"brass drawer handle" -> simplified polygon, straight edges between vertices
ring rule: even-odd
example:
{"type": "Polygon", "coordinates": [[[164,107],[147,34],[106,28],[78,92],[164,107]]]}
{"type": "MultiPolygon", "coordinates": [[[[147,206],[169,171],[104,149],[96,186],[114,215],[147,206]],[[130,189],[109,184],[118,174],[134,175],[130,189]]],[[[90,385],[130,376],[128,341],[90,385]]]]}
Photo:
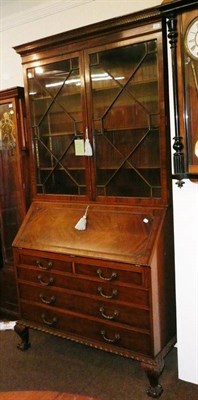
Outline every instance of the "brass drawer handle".
{"type": "Polygon", "coordinates": [[[106,295],[103,293],[103,289],[102,287],[98,287],[98,291],[102,297],[109,299],[111,299],[117,296],[118,292],[118,291],[117,289],[113,289],[112,294],[110,295],[106,295]]]}
{"type": "Polygon", "coordinates": [[[43,270],[50,270],[48,269],[52,268],[53,263],[51,262],[53,261],[49,261],[47,265],[48,266],[43,266],[40,260],[36,260],[36,264],[38,267],[39,268],[43,270]]]}
{"type": "Polygon", "coordinates": [[[97,270],[97,275],[98,275],[100,279],[107,281],[112,281],[112,280],[117,278],[117,274],[116,272],[112,272],[112,273],[111,277],[107,278],[107,277],[102,276],[102,270],[100,269],[97,270]]]}
{"type": "Polygon", "coordinates": [[[56,300],[56,297],[55,296],[51,296],[51,298],[49,300],[45,298],[43,294],[41,293],[39,296],[41,300],[44,304],[54,304],[56,300]]]}
{"type": "Polygon", "coordinates": [[[113,314],[110,316],[105,314],[105,312],[104,307],[100,307],[99,312],[100,310],[101,315],[106,319],[111,320],[115,319],[119,314],[120,313],[116,310],[114,310],[113,314]]]}
{"type": "Polygon", "coordinates": [[[54,318],[50,321],[47,320],[45,314],[42,314],[41,316],[42,320],[45,324],[49,326],[53,326],[57,324],[57,318],[56,317],[52,317],[54,318]]]}
{"type": "Polygon", "coordinates": [[[111,339],[106,337],[106,332],[105,330],[101,330],[101,332],[100,332],[104,340],[109,343],[115,343],[120,340],[120,336],[119,334],[115,334],[114,338],[111,339]]]}
{"type": "Polygon", "coordinates": [[[38,275],[38,278],[37,276],[39,283],[40,281],[41,285],[46,286],[52,285],[54,281],[54,279],[52,277],[46,282],[43,280],[42,275],[38,275]]]}

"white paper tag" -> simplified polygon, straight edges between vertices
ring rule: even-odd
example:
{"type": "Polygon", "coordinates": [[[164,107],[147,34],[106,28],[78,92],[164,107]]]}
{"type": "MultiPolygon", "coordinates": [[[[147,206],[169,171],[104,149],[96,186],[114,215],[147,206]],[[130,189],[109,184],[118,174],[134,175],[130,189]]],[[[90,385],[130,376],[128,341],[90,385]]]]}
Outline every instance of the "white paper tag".
{"type": "Polygon", "coordinates": [[[16,321],[0,321],[0,331],[7,330],[13,330],[15,325],[16,325],[16,321]]]}
{"type": "Polygon", "coordinates": [[[74,140],[75,150],[75,155],[78,156],[84,156],[84,140],[82,139],[76,139],[74,140]]]}
{"type": "Polygon", "coordinates": [[[161,28],[161,24],[159,21],[158,23],[154,23],[153,25],[153,29],[160,29],[161,28]]]}

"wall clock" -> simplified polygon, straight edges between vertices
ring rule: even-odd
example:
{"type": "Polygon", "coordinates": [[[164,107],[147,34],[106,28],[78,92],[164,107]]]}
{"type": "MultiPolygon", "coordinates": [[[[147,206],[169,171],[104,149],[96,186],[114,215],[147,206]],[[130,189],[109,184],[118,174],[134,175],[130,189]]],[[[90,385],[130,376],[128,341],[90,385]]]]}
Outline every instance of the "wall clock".
{"type": "Polygon", "coordinates": [[[173,1],[170,8],[165,11],[167,20],[168,32],[168,37],[170,46],[172,63],[173,93],[175,116],[175,134],[173,147],[174,151],[173,156],[173,165],[174,167],[173,178],[178,179],[177,183],[180,188],[184,184],[183,179],[188,178],[192,180],[198,179],[198,88],[198,18],[197,1],[190,1],[184,8],[184,1],[178,1],[176,5],[173,1]]]}
{"type": "Polygon", "coordinates": [[[184,121],[186,137],[186,145],[187,155],[186,160],[188,173],[198,173],[198,101],[198,10],[194,10],[187,13],[183,15],[181,21],[182,25],[181,27],[184,31],[184,47],[182,56],[182,60],[184,85],[184,121]]]}

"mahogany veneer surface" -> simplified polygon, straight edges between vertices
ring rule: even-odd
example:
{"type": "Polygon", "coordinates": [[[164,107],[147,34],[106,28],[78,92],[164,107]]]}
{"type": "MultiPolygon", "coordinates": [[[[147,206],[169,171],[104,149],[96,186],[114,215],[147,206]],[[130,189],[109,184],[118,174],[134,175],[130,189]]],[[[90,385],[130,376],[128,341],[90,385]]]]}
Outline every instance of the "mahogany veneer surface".
{"type": "Polygon", "coordinates": [[[18,391],[16,392],[6,392],[0,393],[0,399],[3,400],[54,400],[97,400],[96,398],[77,395],[64,393],[56,392],[31,391],[25,392],[18,391]]]}
{"type": "Polygon", "coordinates": [[[129,262],[135,264],[148,264],[157,232],[163,219],[164,212],[163,209],[135,208],[123,209],[120,207],[114,207],[91,205],[88,212],[87,223],[87,229],[83,231],[76,230],[75,226],[79,219],[84,215],[86,205],[39,202],[33,202],[22,226],[13,243],[14,247],[41,250],[59,253],[85,256],[117,261],[129,262]]]}

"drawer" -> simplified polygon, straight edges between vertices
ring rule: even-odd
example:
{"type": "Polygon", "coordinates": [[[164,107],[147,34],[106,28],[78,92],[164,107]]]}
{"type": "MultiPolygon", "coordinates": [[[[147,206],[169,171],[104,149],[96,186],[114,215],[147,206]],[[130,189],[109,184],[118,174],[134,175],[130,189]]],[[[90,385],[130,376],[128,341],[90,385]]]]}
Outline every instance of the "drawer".
{"type": "Polygon", "coordinates": [[[134,287],[126,287],[118,284],[114,284],[107,282],[102,283],[85,279],[75,277],[75,276],[58,273],[54,272],[44,271],[41,272],[34,269],[30,269],[26,267],[20,266],[17,268],[17,272],[18,280],[23,281],[35,283],[42,287],[46,287],[48,286],[53,287],[64,288],[70,290],[97,296],[101,300],[113,300],[135,304],[143,306],[149,306],[149,291],[146,289],[134,287]]]}
{"type": "Polygon", "coordinates": [[[48,257],[42,257],[38,252],[38,255],[32,255],[20,253],[19,258],[19,264],[26,265],[27,265],[38,268],[38,270],[42,271],[53,270],[58,270],[66,272],[72,272],[72,263],[71,258],[65,256],[63,260],[56,259],[52,257],[46,258],[48,257]]]}
{"type": "Polygon", "coordinates": [[[108,322],[101,322],[96,319],[93,319],[81,316],[75,316],[68,312],[62,312],[54,308],[45,307],[33,305],[27,302],[21,302],[21,306],[22,318],[36,323],[43,329],[50,329],[61,331],[65,334],[71,335],[78,340],[78,338],[86,341],[89,340],[99,346],[103,346],[108,349],[109,346],[117,348],[134,351],[146,355],[152,355],[152,342],[150,334],[145,330],[137,330],[124,327],[119,324],[112,324],[108,322]]]}
{"type": "Polygon", "coordinates": [[[139,266],[125,265],[113,263],[103,262],[102,261],[96,265],[96,260],[92,260],[92,263],[87,262],[85,263],[79,262],[75,262],[75,274],[87,275],[93,277],[99,278],[102,282],[106,281],[107,282],[121,282],[133,285],[141,286],[145,286],[147,282],[146,276],[147,272],[147,268],[139,266]]]}
{"type": "Polygon", "coordinates": [[[64,290],[53,288],[42,288],[35,285],[23,284],[19,284],[20,299],[39,303],[51,305],[51,307],[61,308],[75,312],[99,318],[104,321],[106,320],[116,322],[136,327],[148,329],[150,328],[150,315],[149,310],[127,306],[125,306],[117,302],[102,301],[92,297],[79,295],[70,293],[64,290]]]}

